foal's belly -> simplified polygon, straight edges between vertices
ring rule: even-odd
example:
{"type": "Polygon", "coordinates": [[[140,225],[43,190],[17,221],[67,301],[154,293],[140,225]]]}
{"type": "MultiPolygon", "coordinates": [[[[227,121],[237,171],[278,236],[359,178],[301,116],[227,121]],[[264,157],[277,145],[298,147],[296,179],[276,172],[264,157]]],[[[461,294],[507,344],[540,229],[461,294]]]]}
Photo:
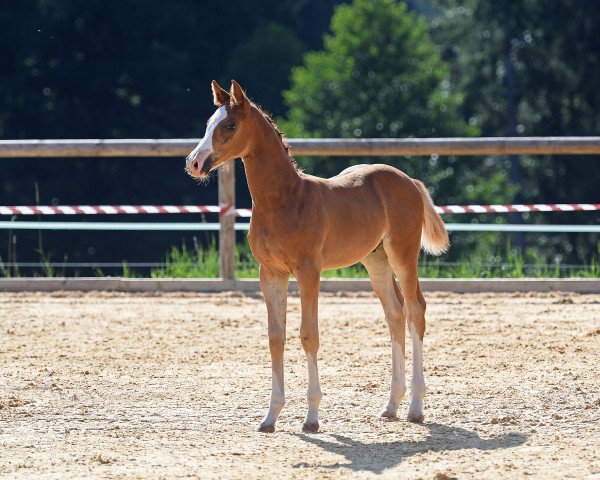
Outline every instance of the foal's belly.
{"type": "Polygon", "coordinates": [[[331,233],[327,236],[323,246],[322,256],[323,260],[322,270],[327,270],[346,267],[354,264],[360,261],[375,250],[381,241],[384,234],[384,228],[376,222],[367,225],[363,222],[358,225],[351,225],[347,226],[341,231],[331,233]]]}
{"type": "MultiPolygon", "coordinates": [[[[355,264],[371,253],[380,243],[385,233],[386,227],[385,211],[368,176],[342,184],[331,189],[329,195],[325,196],[326,226],[322,251],[323,265],[324,270],[344,267],[355,264]]],[[[349,173],[347,179],[353,180],[349,173]]]]}

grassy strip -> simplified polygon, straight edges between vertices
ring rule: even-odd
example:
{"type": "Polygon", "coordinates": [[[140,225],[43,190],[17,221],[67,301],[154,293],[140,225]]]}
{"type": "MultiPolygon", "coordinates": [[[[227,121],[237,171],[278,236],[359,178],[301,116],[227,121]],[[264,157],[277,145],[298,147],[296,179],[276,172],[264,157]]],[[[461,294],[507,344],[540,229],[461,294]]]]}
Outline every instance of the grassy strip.
{"type": "MultiPolygon", "coordinates": [[[[545,264],[541,259],[524,257],[518,254],[507,244],[504,254],[490,256],[491,261],[479,258],[466,259],[456,262],[445,262],[423,255],[419,264],[419,277],[424,278],[600,278],[600,250],[592,256],[588,265],[575,265],[545,264]]],[[[190,249],[185,245],[172,247],[165,259],[166,266],[151,269],[150,278],[219,278],[219,258],[217,245],[212,243],[206,248],[197,245],[194,249],[190,249]]],[[[236,278],[258,278],[259,268],[250,251],[248,244],[244,242],[236,245],[236,278]]],[[[349,267],[322,272],[323,278],[368,278],[367,272],[360,263],[349,267]]],[[[18,277],[22,275],[18,268],[5,266],[0,257],[0,277],[18,277]]],[[[138,278],[148,276],[133,269],[123,260],[121,273],[123,278],[138,278]]],[[[54,277],[57,273],[50,264],[49,257],[43,256],[41,276],[54,277]]],[[[96,276],[106,276],[99,267],[96,271],[96,276]]]]}
{"type": "MultiPolygon", "coordinates": [[[[497,262],[483,262],[477,259],[467,259],[458,262],[446,263],[435,260],[431,262],[430,257],[423,257],[419,265],[419,277],[424,278],[571,278],[600,278],[600,269],[597,255],[592,257],[589,265],[581,266],[548,265],[540,262],[526,263],[524,257],[513,253],[509,245],[504,260],[501,264],[499,256],[495,256],[497,262]]],[[[151,278],[217,278],[219,274],[218,248],[214,244],[205,249],[199,249],[195,252],[185,246],[172,248],[166,259],[167,267],[152,269],[151,278]]],[[[258,278],[258,265],[252,256],[247,244],[239,244],[236,248],[236,278],[258,278]]],[[[362,265],[358,264],[350,267],[322,272],[323,278],[367,278],[367,273],[362,265]]],[[[135,276],[134,272],[124,268],[124,276],[135,276]]]]}

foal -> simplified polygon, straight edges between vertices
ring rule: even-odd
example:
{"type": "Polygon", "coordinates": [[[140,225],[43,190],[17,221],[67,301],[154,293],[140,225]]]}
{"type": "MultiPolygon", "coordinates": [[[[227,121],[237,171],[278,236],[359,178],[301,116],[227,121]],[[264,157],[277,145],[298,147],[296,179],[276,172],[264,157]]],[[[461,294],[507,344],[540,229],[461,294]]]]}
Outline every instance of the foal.
{"type": "Polygon", "coordinates": [[[382,303],[392,340],[392,374],[390,400],[381,416],[394,418],[406,391],[405,374],[405,322],[409,325],[413,347],[412,397],[408,415],[408,421],[423,422],[422,406],[425,393],[422,344],[425,330],[425,302],[419,286],[417,264],[420,247],[435,255],[446,251],[449,245],[447,232],[424,185],[391,166],[381,165],[357,165],[328,180],[298,171],[282,136],[270,118],[248,100],[240,86],[233,80],[229,93],[212,81],[213,101],[218,108],[208,122],[205,136],[187,158],[186,168],[191,177],[202,178],[224,163],[238,157],[242,158],[253,203],[253,210],[248,238],[253,255],[260,265],[260,283],[268,311],[268,334],[272,365],[272,390],[269,410],[258,429],[263,432],[273,432],[277,418],[285,403],[283,357],[286,334],[286,314],[288,279],[291,274],[297,278],[301,301],[301,340],[308,362],[308,410],[302,429],[313,432],[319,430],[318,411],[321,398],[317,361],[319,343],[318,320],[318,303],[320,272],[361,262],[367,269],[374,291],[382,303]]]}

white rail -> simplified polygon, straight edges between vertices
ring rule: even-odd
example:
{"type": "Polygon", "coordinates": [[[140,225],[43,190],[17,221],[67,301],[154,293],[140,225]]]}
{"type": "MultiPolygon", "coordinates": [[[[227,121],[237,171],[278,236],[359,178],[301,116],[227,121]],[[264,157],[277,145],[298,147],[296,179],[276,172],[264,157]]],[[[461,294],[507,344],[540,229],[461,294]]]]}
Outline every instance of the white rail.
{"type": "MultiPolygon", "coordinates": [[[[222,229],[220,223],[205,222],[201,223],[181,222],[45,222],[23,221],[1,221],[0,230],[75,230],[120,231],[218,231],[222,229]]],[[[447,231],[496,232],[525,232],[600,233],[600,225],[536,225],[461,223],[446,223],[447,231]]],[[[238,231],[244,231],[249,229],[249,223],[234,223],[234,229],[238,231]]]]}

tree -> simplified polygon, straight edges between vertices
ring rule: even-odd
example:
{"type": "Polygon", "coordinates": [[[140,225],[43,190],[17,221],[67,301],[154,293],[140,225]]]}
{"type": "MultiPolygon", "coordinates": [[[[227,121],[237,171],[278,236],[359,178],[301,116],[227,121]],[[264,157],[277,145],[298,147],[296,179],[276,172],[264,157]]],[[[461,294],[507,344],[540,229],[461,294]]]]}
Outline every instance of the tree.
{"type": "MultiPolygon", "coordinates": [[[[465,100],[460,107],[462,116],[479,127],[484,136],[500,136],[512,133],[509,125],[513,123],[517,135],[546,136],[596,135],[600,129],[600,65],[596,56],[600,49],[600,37],[596,34],[600,23],[600,12],[595,1],[566,2],[558,0],[539,2],[533,0],[493,3],[480,0],[437,0],[437,14],[431,22],[433,37],[440,47],[444,58],[451,64],[451,84],[465,93],[465,100]]],[[[597,180],[600,176],[599,158],[556,156],[521,156],[521,183],[513,189],[522,201],[530,203],[553,203],[596,202],[598,198],[597,180]]],[[[530,252],[537,252],[548,260],[563,260],[587,262],[598,248],[597,236],[589,234],[537,234],[526,237],[530,252]]],[[[528,221],[547,223],[597,223],[597,215],[553,214],[532,215],[528,221]]],[[[510,168],[503,159],[497,157],[493,160],[499,169],[510,168]]]]}
{"type": "Polygon", "coordinates": [[[325,50],[306,54],[303,66],[293,69],[291,88],[283,94],[289,110],[285,125],[290,134],[298,136],[381,137],[450,135],[463,135],[474,132],[464,122],[458,121],[454,113],[461,101],[461,96],[449,90],[447,66],[441,59],[429,37],[427,24],[420,16],[408,10],[406,4],[390,0],[355,0],[352,4],[337,6],[331,22],[331,34],[324,37],[325,50]]]}
{"type": "MultiPolygon", "coordinates": [[[[460,118],[459,110],[464,96],[449,83],[449,67],[442,59],[429,35],[426,21],[402,3],[392,0],[356,0],[350,4],[337,6],[331,22],[331,33],[324,37],[324,50],[305,54],[303,65],[292,70],[292,86],[283,94],[288,110],[287,118],[280,122],[283,130],[288,136],[357,138],[470,136],[478,133],[477,129],[460,118]]],[[[497,172],[493,164],[470,159],[434,156],[430,158],[367,158],[351,159],[346,163],[326,158],[298,159],[299,163],[310,172],[325,176],[336,174],[349,163],[386,162],[398,167],[410,175],[425,181],[438,203],[505,200],[509,198],[506,172],[497,172]]],[[[475,244],[482,250],[490,249],[489,240],[480,235],[461,235],[450,252],[451,257],[459,257],[475,248],[475,244]]]]}
{"type": "MultiPolygon", "coordinates": [[[[450,89],[448,67],[442,60],[429,36],[426,22],[404,4],[391,0],[355,0],[352,4],[337,6],[331,22],[331,33],[324,36],[324,50],[305,54],[303,66],[292,69],[292,80],[290,89],[284,92],[284,100],[288,108],[287,118],[280,122],[287,136],[359,138],[368,137],[459,136],[476,134],[476,130],[457,117],[456,112],[463,97],[450,89]]],[[[315,173],[325,175],[336,174],[340,169],[340,163],[326,159],[312,160],[301,163],[315,173]]],[[[411,173],[425,174],[429,163],[438,164],[434,158],[431,162],[415,161],[403,163],[411,173]]]]}
{"type": "MultiPolygon", "coordinates": [[[[266,0],[259,2],[181,0],[177,2],[123,0],[110,5],[100,0],[0,0],[0,138],[159,138],[200,136],[204,131],[204,123],[214,110],[209,85],[213,78],[227,82],[245,68],[251,93],[268,107],[281,114],[281,90],[289,86],[289,66],[300,62],[305,44],[319,49],[318,42],[336,0],[266,0]]],[[[39,183],[42,203],[57,202],[71,204],[104,203],[127,203],[212,204],[216,197],[216,181],[202,189],[194,189],[182,171],[182,163],[155,158],[118,160],[86,158],[52,162],[3,159],[0,176],[0,205],[26,205],[35,202],[34,183],[39,183]]],[[[45,233],[44,249],[55,261],[67,254],[71,260],[118,260],[117,254],[134,261],[161,258],[171,243],[180,243],[181,234],[147,233],[143,242],[129,241],[128,236],[112,232],[88,234],[45,233]]],[[[19,232],[19,260],[37,260],[37,235],[19,232]]],[[[239,205],[251,204],[246,187],[238,191],[239,205]]],[[[4,234],[0,240],[0,252],[6,252],[4,234]]]]}
{"type": "MultiPolygon", "coordinates": [[[[271,112],[278,116],[284,112],[281,95],[282,85],[287,85],[289,80],[289,73],[291,68],[301,63],[302,56],[305,50],[304,46],[294,32],[281,24],[272,22],[265,25],[259,25],[251,36],[235,48],[231,53],[228,64],[228,70],[232,78],[236,79],[252,96],[254,100],[263,105],[271,112]]],[[[228,83],[230,79],[226,78],[223,83],[228,83]]]]}

